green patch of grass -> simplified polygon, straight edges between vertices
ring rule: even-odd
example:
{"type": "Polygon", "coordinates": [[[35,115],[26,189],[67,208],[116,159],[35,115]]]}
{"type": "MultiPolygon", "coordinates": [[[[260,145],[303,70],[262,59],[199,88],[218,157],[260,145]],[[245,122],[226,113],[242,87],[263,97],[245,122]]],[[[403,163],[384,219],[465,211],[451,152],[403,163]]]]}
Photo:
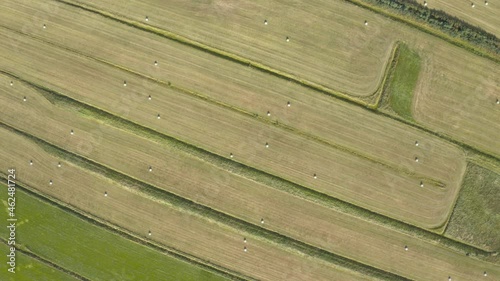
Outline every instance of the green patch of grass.
{"type": "MultiPolygon", "coordinates": [[[[18,218],[17,239],[17,246],[34,253],[64,268],[72,271],[92,280],[197,280],[218,281],[226,279],[218,275],[128,240],[120,236],[81,219],[58,208],[40,200],[18,189],[16,193],[16,214],[18,218]]],[[[7,195],[6,189],[3,184],[0,198],[5,206],[7,195]]],[[[66,280],[57,278],[30,278],[17,280],[66,280]]],[[[2,208],[0,215],[1,221],[6,221],[7,217],[6,208],[2,208]]],[[[2,233],[3,238],[7,238],[7,232],[2,233]]],[[[22,259],[18,263],[22,267],[22,259]]]]}
{"type": "MultiPolygon", "coordinates": [[[[2,266],[0,270],[0,280],[8,281],[27,280],[51,280],[70,281],[79,280],[70,275],[51,267],[36,259],[24,254],[17,251],[16,254],[16,264],[15,273],[7,272],[7,266],[2,266]]],[[[3,243],[0,243],[0,253],[9,253],[9,249],[10,247],[3,243]]],[[[6,258],[2,259],[6,261],[6,258]]],[[[6,263],[2,263],[3,265],[6,263]]]]}
{"type": "Polygon", "coordinates": [[[412,112],[413,93],[419,76],[421,65],[421,61],[419,55],[414,51],[408,48],[405,44],[401,44],[400,49],[399,47],[397,62],[394,68],[387,90],[390,108],[397,114],[405,119],[413,121],[412,112]]]}
{"type": "Polygon", "coordinates": [[[446,236],[452,237],[485,249],[491,251],[500,251],[500,175],[494,172],[474,164],[469,164],[457,202],[445,233],[446,236]]]}

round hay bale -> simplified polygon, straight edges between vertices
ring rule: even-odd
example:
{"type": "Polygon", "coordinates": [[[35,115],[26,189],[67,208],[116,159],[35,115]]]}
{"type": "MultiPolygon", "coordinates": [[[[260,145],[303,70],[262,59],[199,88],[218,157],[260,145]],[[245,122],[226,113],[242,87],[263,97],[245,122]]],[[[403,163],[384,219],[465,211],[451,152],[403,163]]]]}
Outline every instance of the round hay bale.
{"type": "Polygon", "coordinates": [[[233,158],[234,157],[233,153],[230,153],[230,158],[233,158]]]}
{"type": "Polygon", "coordinates": [[[265,147],[268,148],[269,146],[269,145],[266,141],[265,147]]]}
{"type": "Polygon", "coordinates": [[[244,237],[243,239],[244,243],[247,243],[247,239],[244,237]]]}
{"type": "Polygon", "coordinates": [[[29,163],[32,167],[33,164],[33,161],[31,159],[29,163]]]}
{"type": "Polygon", "coordinates": [[[71,129],[70,134],[73,135],[74,135],[74,131],[75,130],[71,129]]]}
{"type": "Polygon", "coordinates": [[[290,42],[290,39],[287,35],[286,40],[286,42],[290,42]]]}
{"type": "Polygon", "coordinates": [[[267,111],[267,116],[271,116],[271,115],[270,111],[267,111]]]}
{"type": "Polygon", "coordinates": [[[264,224],[264,219],[262,217],[261,222],[261,224],[264,224]]]}
{"type": "Polygon", "coordinates": [[[487,273],[488,272],[484,271],[483,276],[486,277],[487,277],[487,273]]]}
{"type": "Polygon", "coordinates": [[[149,17],[147,16],[145,16],[145,21],[149,21],[149,17]]]}
{"type": "Polygon", "coordinates": [[[471,7],[474,8],[475,8],[475,4],[473,3],[471,3],[471,7]]]}
{"type": "Polygon", "coordinates": [[[158,61],[154,61],[154,65],[157,66],[158,66],[158,61]]]}
{"type": "Polygon", "coordinates": [[[27,97],[25,96],[24,95],[23,101],[26,102],[27,101],[27,97]]]}
{"type": "Polygon", "coordinates": [[[125,87],[127,86],[127,82],[125,80],[123,83],[124,88],[125,87]]]}
{"type": "Polygon", "coordinates": [[[500,99],[496,99],[496,103],[497,105],[500,104],[500,99]]]}
{"type": "Polygon", "coordinates": [[[368,21],[366,19],[364,22],[365,27],[366,26],[368,25],[368,21]]]}
{"type": "Polygon", "coordinates": [[[423,181],[420,181],[420,187],[424,187],[424,185],[423,181]]]}
{"type": "Polygon", "coordinates": [[[49,185],[53,185],[53,181],[51,179],[49,182],[49,185]]]}
{"type": "Polygon", "coordinates": [[[247,247],[245,245],[244,250],[244,252],[247,252],[247,247]]]}
{"type": "Polygon", "coordinates": [[[108,195],[106,191],[104,193],[105,198],[106,197],[108,196],[108,195]]]}
{"type": "Polygon", "coordinates": [[[406,244],[404,248],[406,252],[407,250],[408,252],[408,248],[409,249],[407,245],[406,244]]]}
{"type": "Polygon", "coordinates": [[[46,29],[46,24],[43,24],[43,29],[46,29]]]}
{"type": "Polygon", "coordinates": [[[13,86],[13,81],[10,81],[10,86],[13,86]]]}
{"type": "Polygon", "coordinates": [[[57,167],[60,168],[62,166],[60,161],[59,163],[58,161],[57,167]]]}
{"type": "Polygon", "coordinates": [[[157,113],[157,119],[160,119],[161,118],[159,113],[158,115],[157,113]]]}
{"type": "Polygon", "coordinates": [[[317,175],[315,173],[313,176],[314,179],[317,179],[317,175]]]}
{"type": "Polygon", "coordinates": [[[268,25],[268,21],[266,20],[264,20],[264,24],[267,25],[268,25]]]}
{"type": "Polygon", "coordinates": [[[489,1],[485,1],[485,4],[487,7],[489,3],[487,2],[489,1]]]}
{"type": "Polygon", "coordinates": [[[428,5],[426,1],[424,1],[424,6],[427,7],[427,5],[428,5]]]}
{"type": "Polygon", "coordinates": [[[150,237],[152,234],[152,233],[149,229],[148,234],[150,237]]]}
{"type": "Polygon", "coordinates": [[[148,97],[148,100],[151,100],[152,98],[150,94],[148,97]]]}
{"type": "Polygon", "coordinates": [[[151,172],[152,172],[152,166],[149,166],[148,171],[151,172]]]}
{"type": "Polygon", "coordinates": [[[291,102],[289,100],[287,103],[287,107],[290,107],[291,106],[291,102]]]}
{"type": "Polygon", "coordinates": [[[419,162],[419,158],[417,157],[415,157],[415,162],[419,163],[417,162],[419,162]]]}
{"type": "Polygon", "coordinates": [[[417,146],[419,146],[419,142],[417,141],[415,141],[415,146],[419,147],[417,146]]]}

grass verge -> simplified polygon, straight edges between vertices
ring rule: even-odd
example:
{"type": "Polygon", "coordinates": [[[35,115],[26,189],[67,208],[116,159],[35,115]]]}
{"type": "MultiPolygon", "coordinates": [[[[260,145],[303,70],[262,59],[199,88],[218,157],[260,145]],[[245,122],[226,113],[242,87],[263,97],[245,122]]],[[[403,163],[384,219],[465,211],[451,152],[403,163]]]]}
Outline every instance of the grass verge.
{"type": "Polygon", "coordinates": [[[452,237],[491,251],[500,251],[500,175],[494,172],[475,164],[469,163],[461,191],[444,235],[452,237]]]}
{"type": "MultiPolygon", "coordinates": [[[[53,261],[67,269],[77,273],[91,280],[208,280],[212,281],[227,280],[223,277],[200,267],[195,266],[135,243],[79,218],[61,209],[40,200],[17,188],[16,195],[17,208],[16,213],[19,219],[17,231],[17,245],[22,251],[36,253],[53,261]]],[[[2,219],[7,220],[6,209],[0,213],[2,219]]],[[[4,203],[6,200],[7,192],[3,192],[0,197],[4,203]]],[[[48,280],[50,279],[30,279],[34,280],[48,280]]],[[[51,280],[64,280],[56,278],[51,280]]]]}
{"type": "Polygon", "coordinates": [[[403,118],[413,121],[412,112],[413,93],[419,76],[421,64],[419,55],[414,51],[410,49],[404,44],[402,44],[398,50],[397,62],[391,74],[391,78],[389,78],[389,83],[384,94],[387,99],[387,103],[394,112],[403,118]]]}

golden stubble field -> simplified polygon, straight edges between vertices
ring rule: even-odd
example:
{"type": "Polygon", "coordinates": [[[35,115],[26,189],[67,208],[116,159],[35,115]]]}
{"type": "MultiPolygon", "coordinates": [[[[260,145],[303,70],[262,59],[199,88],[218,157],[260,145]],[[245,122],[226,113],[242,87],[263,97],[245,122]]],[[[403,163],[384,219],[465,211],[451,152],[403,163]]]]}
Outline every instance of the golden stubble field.
{"type": "MultiPolygon", "coordinates": [[[[436,249],[434,244],[422,241],[349,215],[337,212],[230,174],[172,149],[85,118],[72,111],[62,109],[50,103],[30,88],[18,83],[12,95],[2,90],[10,98],[2,100],[2,104],[9,104],[8,111],[18,113],[2,117],[2,122],[7,122],[59,146],[121,171],[143,181],[238,217],[258,225],[261,217],[265,219],[264,227],[359,261],[411,278],[438,278],[447,274],[472,278],[476,273],[486,268],[492,275],[496,271],[474,260],[468,261],[467,257],[448,249],[436,249]],[[18,101],[19,95],[27,95],[27,102],[18,101]],[[68,133],[68,127],[74,128],[75,136],[68,133]],[[386,258],[380,259],[380,251],[387,253],[386,258]],[[411,253],[404,251],[404,245],[409,245],[411,253]],[[146,172],[149,164],[153,167],[153,172],[146,172]],[[420,270],[423,266],[428,269],[424,275],[420,270]],[[450,260],[457,262],[452,266],[447,265],[450,260]],[[419,263],[413,262],[416,257],[420,259],[419,263]]],[[[85,198],[76,193],[61,193],[57,187],[63,186],[69,191],[79,186],[67,185],[66,167],[72,165],[63,161],[64,174],[59,174],[58,161],[49,156],[50,160],[41,157],[34,149],[12,147],[16,151],[23,151],[22,155],[4,155],[6,164],[9,157],[22,160],[15,166],[35,170],[42,164],[43,169],[33,175],[34,182],[26,182],[41,191],[102,218],[135,232],[133,220],[117,221],[115,215],[84,207],[95,196],[102,197],[103,188],[111,198],[119,197],[114,194],[126,192],[87,181],[87,175],[80,174],[82,185],[90,185],[97,190],[85,198]],[[55,182],[51,187],[47,182],[51,179],[55,182]],[[28,159],[33,160],[35,165],[30,166],[28,159]]],[[[121,204],[140,210],[139,215],[148,216],[135,200],[145,201],[143,197],[128,195],[121,204]]],[[[24,139],[5,130],[6,139],[10,137],[17,143],[30,143],[24,139]]],[[[166,244],[183,250],[185,245],[177,241],[166,244]]],[[[156,238],[160,225],[150,222],[156,238]]],[[[101,199],[93,204],[106,202],[101,199]]],[[[162,200],[153,200],[156,205],[162,200]]],[[[163,216],[156,211],[155,216],[163,216]]],[[[195,231],[188,223],[190,231],[195,231]]]]}

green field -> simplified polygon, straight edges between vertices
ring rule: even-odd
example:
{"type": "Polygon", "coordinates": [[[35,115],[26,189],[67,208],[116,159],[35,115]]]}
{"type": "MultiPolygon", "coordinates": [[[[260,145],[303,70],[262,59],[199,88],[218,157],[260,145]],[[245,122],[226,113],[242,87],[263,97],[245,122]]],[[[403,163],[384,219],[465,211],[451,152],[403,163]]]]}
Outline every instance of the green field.
{"type": "Polygon", "coordinates": [[[481,167],[474,164],[469,164],[464,180],[461,192],[446,230],[445,235],[477,246],[492,251],[500,252],[500,175],[496,173],[481,167]]]}
{"type": "MultiPolygon", "coordinates": [[[[9,272],[3,262],[0,268],[0,279],[4,281],[24,281],[33,280],[48,281],[50,280],[71,281],[80,280],[72,276],[56,269],[36,259],[17,251],[16,254],[16,272],[14,273],[9,272]]],[[[9,247],[5,243],[0,243],[0,249],[2,253],[8,253],[9,247]]],[[[5,218],[5,212],[2,212],[2,218],[5,218]]],[[[4,188],[4,184],[0,187],[4,188]]]]}
{"type": "MultiPolygon", "coordinates": [[[[65,268],[77,273],[91,280],[208,280],[213,281],[226,279],[195,266],[185,263],[133,242],[90,223],[36,198],[18,189],[16,195],[17,206],[16,213],[20,221],[17,230],[17,242],[21,248],[26,249],[65,268]]],[[[53,269],[44,268],[39,265],[40,274],[49,273],[56,275],[53,269]]],[[[19,263],[21,272],[29,266],[20,258],[19,263]]],[[[7,192],[2,192],[0,198],[5,206],[7,192]]],[[[7,217],[6,209],[2,208],[1,217],[4,222],[7,217]]],[[[7,188],[3,184],[1,188],[7,188]]]]}
{"type": "Polygon", "coordinates": [[[409,49],[407,45],[403,44],[400,47],[396,65],[391,78],[386,94],[388,96],[390,108],[397,114],[402,117],[409,120],[413,120],[412,112],[413,95],[420,71],[420,57],[414,50],[409,49]]]}

